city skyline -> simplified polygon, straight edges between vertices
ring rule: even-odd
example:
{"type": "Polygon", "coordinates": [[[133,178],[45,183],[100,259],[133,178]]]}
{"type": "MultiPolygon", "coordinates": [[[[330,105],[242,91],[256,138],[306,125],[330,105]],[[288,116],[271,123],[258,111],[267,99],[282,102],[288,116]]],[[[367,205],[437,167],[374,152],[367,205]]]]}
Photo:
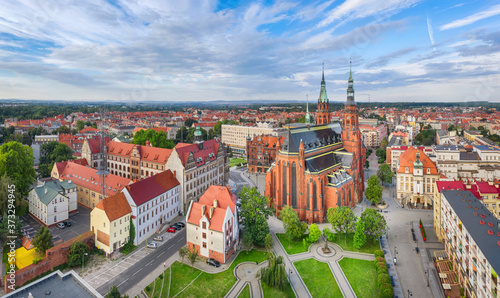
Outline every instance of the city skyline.
{"type": "Polygon", "coordinates": [[[381,2],[375,0],[309,1],[198,1],[167,2],[143,1],[139,3],[99,0],[84,3],[69,0],[42,4],[31,1],[6,3],[0,15],[0,73],[2,77],[0,98],[144,102],[149,101],[225,101],[274,100],[304,101],[307,93],[311,103],[317,100],[323,62],[328,96],[331,101],[345,100],[350,58],[353,62],[354,84],[357,101],[387,102],[394,101],[441,101],[445,102],[482,101],[498,102],[499,95],[500,35],[500,5],[482,1],[446,1],[392,0],[381,2]]]}

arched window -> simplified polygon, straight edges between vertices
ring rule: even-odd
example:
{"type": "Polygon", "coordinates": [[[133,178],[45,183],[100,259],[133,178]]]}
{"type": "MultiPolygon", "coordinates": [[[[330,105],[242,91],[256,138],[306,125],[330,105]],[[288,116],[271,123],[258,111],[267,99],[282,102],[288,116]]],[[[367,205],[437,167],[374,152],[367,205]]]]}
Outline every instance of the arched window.
{"type": "Polygon", "coordinates": [[[309,210],[310,210],[310,186],[308,181],[307,183],[307,189],[306,204],[306,209],[309,210]]]}
{"type": "Polygon", "coordinates": [[[351,202],[352,201],[351,196],[351,187],[349,184],[348,191],[348,201],[351,202]]]}
{"type": "Polygon", "coordinates": [[[286,165],[287,164],[283,163],[282,168],[282,196],[283,206],[286,206],[287,204],[287,172],[286,165]]]}
{"type": "Polygon", "coordinates": [[[313,182],[313,206],[314,210],[317,210],[317,193],[316,182],[313,182]]]}
{"type": "Polygon", "coordinates": [[[292,196],[292,206],[293,208],[297,208],[297,185],[296,178],[297,180],[296,173],[296,163],[294,162],[292,163],[291,178],[291,184],[292,190],[291,188],[292,196]]]}

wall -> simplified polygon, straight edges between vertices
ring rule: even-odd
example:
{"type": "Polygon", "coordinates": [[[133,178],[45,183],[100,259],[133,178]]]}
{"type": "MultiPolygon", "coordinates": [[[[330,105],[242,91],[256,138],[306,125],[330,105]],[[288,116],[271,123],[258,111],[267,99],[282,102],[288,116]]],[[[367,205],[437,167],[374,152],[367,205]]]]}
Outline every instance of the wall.
{"type": "MultiPolygon", "coordinates": [[[[20,287],[22,286],[34,278],[53,269],[58,266],[66,263],[71,244],[76,241],[80,241],[85,243],[91,248],[94,244],[94,234],[91,230],[85,233],[65,242],[58,245],[46,251],[46,257],[36,264],[32,264],[28,266],[16,271],[15,283],[15,287],[20,287]]],[[[7,281],[8,275],[4,277],[4,289],[6,294],[12,291],[7,286],[11,284],[7,281]]]]}

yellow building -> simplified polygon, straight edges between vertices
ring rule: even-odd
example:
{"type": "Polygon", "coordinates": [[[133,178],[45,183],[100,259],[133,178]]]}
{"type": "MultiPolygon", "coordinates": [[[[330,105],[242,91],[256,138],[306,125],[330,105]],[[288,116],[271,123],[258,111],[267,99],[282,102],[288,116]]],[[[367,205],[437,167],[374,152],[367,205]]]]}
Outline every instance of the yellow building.
{"type": "Polygon", "coordinates": [[[479,130],[465,130],[464,133],[464,138],[470,141],[474,141],[477,137],[482,137],[482,136],[479,130]]]}
{"type": "Polygon", "coordinates": [[[63,162],[55,163],[50,176],[61,181],[66,180],[71,180],[77,187],[77,203],[86,207],[92,209],[105,197],[114,195],[120,192],[124,187],[133,182],[129,179],[111,174],[106,175],[106,189],[104,195],[100,194],[101,189],[99,183],[99,179],[100,177],[95,169],[75,163],[71,161],[67,161],[63,162]]]}
{"type": "Polygon", "coordinates": [[[109,256],[128,242],[129,238],[130,222],[130,218],[132,211],[123,193],[120,193],[106,198],[100,201],[91,213],[91,229],[95,236],[95,244],[98,248],[103,250],[109,256]]]}

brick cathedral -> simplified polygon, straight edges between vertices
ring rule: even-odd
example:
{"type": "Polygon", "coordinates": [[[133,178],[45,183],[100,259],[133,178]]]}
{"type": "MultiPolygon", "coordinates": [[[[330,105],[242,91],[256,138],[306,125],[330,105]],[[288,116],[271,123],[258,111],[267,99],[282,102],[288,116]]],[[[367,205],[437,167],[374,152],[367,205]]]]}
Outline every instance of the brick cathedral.
{"type": "Polygon", "coordinates": [[[339,123],[332,123],[323,70],[320,93],[318,100],[318,109],[316,115],[316,125],[312,125],[308,109],[306,115],[306,126],[290,129],[282,143],[278,141],[276,159],[267,172],[266,181],[265,195],[271,198],[271,204],[276,210],[278,214],[283,207],[292,206],[298,214],[300,219],[309,223],[326,221],[327,210],[332,207],[345,206],[353,206],[362,199],[364,188],[364,168],[366,157],[366,150],[363,146],[358,123],[358,113],[355,101],[352,74],[352,69],[348,81],[347,98],[343,114],[343,126],[339,123]]]}

